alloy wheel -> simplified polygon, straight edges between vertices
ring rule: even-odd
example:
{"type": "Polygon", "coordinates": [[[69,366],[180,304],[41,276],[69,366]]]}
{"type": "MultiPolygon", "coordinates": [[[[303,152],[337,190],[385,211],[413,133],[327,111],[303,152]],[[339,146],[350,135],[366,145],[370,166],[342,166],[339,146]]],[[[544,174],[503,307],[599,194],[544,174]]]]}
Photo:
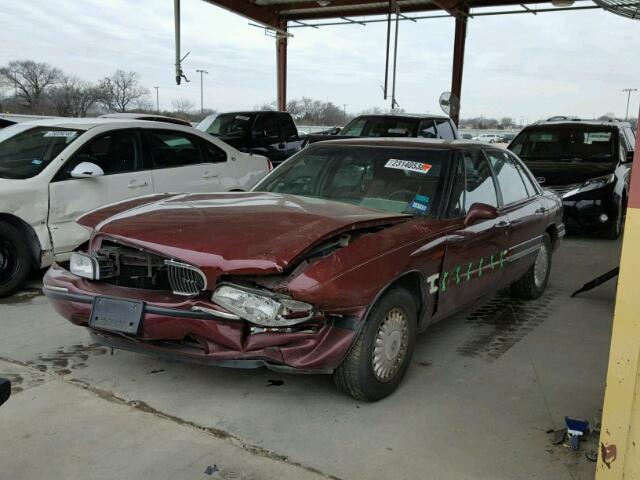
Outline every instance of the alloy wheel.
{"type": "Polygon", "coordinates": [[[545,281],[549,266],[547,246],[543,243],[540,248],[537,255],[534,266],[534,280],[535,284],[538,288],[542,287],[545,281]]]}

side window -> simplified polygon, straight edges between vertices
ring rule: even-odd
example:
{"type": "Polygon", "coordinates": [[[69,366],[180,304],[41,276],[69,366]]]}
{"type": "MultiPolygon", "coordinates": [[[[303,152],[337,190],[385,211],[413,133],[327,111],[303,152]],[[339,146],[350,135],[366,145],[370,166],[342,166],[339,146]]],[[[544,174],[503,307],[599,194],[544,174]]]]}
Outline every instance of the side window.
{"type": "Polygon", "coordinates": [[[516,166],[518,170],[525,185],[525,187],[530,197],[539,194],[539,188],[534,180],[532,175],[519,159],[515,158],[513,154],[508,153],[509,158],[516,166]]]}
{"type": "Polygon", "coordinates": [[[632,152],[635,148],[636,139],[633,130],[629,127],[625,127],[624,130],[624,134],[631,147],[632,152]]]}
{"type": "Polygon", "coordinates": [[[206,141],[202,141],[201,144],[206,155],[208,161],[212,163],[222,163],[227,161],[227,153],[223,149],[212,143],[206,141]]]}
{"type": "Polygon", "coordinates": [[[92,140],[84,146],[76,153],[71,161],[66,164],[58,175],[58,180],[69,178],[71,171],[79,164],[83,162],[90,162],[96,164],[104,171],[105,175],[110,175],[129,172],[142,169],[142,160],[139,135],[137,131],[129,130],[121,130],[107,133],[92,140]]]}
{"type": "Polygon", "coordinates": [[[430,138],[438,138],[436,128],[433,120],[425,120],[420,123],[418,134],[419,137],[430,138]]]}
{"type": "Polygon", "coordinates": [[[491,150],[486,152],[497,178],[502,195],[504,204],[507,205],[520,201],[529,197],[527,190],[520,174],[513,160],[509,158],[505,152],[491,150]]]}
{"type": "Polygon", "coordinates": [[[487,161],[483,155],[478,151],[466,151],[459,154],[450,205],[449,204],[448,216],[454,218],[466,215],[470,207],[475,203],[482,203],[498,207],[497,195],[491,170],[487,161]]]}
{"type": "Polygon", "coordinates": [[[290,116],[287,114],[280,114],[280,124],[283,136],[286,141],[294,141],[298,139],[298,132],[296,127],[290,116]]]}
{"type": "Polygon", "coordinates": [[[172,168],[204,163],[205,162],[198,144],[199,143],[195,138],[181,132],[165,130],[149,131],[150,149],[154,164],[154,168],[172,168]]]}
{"type": "Polygon", "coordinates": [[[448,119],[435,119],[436,124],[438,133],[438,137],[444,139],[455,139],[455,135],[450,123],[448,119]]]}
{"type": "Polygon", "coordinates": [[[277,114],[270,112],[268,113],[263,113],[259,114],[254,124],[253,130],[254,132],[254,136],[270,139],[276,139],[280,138],[280,129],[277,114]]]}
{"type": "Polygon", "coordinates": [[[367,121],[366,119],[356,119],[351,122],[342,130],[341,135],[346,136],[353,136],[357,137],[361,135],[367,121]]]}

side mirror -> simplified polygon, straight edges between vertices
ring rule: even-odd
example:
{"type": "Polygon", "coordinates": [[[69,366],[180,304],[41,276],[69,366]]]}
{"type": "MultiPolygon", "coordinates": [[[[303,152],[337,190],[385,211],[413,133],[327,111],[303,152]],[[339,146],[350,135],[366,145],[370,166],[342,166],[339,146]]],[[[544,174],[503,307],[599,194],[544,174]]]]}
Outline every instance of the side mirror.
{"type": "Polygon", "coordinates": [[[479,220],[493,219],[497,218],[498,214],[497,209],[490,205],[482,203],[475,203],[471,205],[471,206],[464,220],[464,225],[467,226],[471,225],[475,223],[479,220]]]}
{"type": "Polygon", "coordinates": [[[87,178],[103,176],[104,172],[101,167],[91,162],[82,162],[74,168],[70,174],[71,178],[87,178]]]}
{"type": "Polygon", "coordinates": [[[10,381],[3,378],[0,378],[0,405],[4,404],[10,397],[11,395],[11,383],[10,381]]]}
{"type": "Polygon", "coordinates": [[[625,163],[632,163],[634,159],[634,151],[630,151],[626,153],[625,163]]]}

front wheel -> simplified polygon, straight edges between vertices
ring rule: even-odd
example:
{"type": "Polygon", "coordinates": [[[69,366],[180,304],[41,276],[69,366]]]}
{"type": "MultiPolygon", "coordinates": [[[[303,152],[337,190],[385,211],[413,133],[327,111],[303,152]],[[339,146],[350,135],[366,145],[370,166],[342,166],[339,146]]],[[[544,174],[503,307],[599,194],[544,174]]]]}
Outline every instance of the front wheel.
{"type": "Polygon", "coordinates": [[[551,253],[552,249],[551,241],[548,234],[544,233],[541,245],[533,265],[527,271],[522,278],[511,285],[511,290],[513,295],[518,298],[527,299],[535,299],[540,297],[546,288],[550,274],[552,257],[551,253]]]}
{"type": "Polygon", "coordinates": [[[8,223],[0,221],[0,298],[5,297],[13,293],[24,283],[31,270],[31,258],[29,250],[25,240],[19,231],[12,225],[8,223]]]}
{"type": "Polygon", "coordinates": [[[357,399],[368,401],[375,401],[386,397],[396,389],[405,374],[412,357],[415,343],[417,316],[415,300],[409,292],[402,288],[395,288],[384,295],[372,308],[358,337],[350,352],[334,374],[334,381],[339,389],[357,399]]]}

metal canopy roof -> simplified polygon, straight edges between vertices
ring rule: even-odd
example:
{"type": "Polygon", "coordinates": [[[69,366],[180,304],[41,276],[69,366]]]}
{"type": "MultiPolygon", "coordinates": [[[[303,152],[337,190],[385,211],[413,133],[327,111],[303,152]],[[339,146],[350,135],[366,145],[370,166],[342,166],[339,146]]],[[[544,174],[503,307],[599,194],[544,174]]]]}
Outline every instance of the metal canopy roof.
{"type": "Polygon", "coordinates": [[[395,13],[396,9],[403,14],[420,12],[443,11],[452,16],[466,16],[470,8],[520,6],[524,9],[526,4],[552,3],[556,6],[567,7],[574,3],[569,0],[455,0],[397,0],[393,1],[341,0],[204,0],[209,3],[217,5],[274,29],[281,31],[286,27],[287,22],[297,21],[342,18],[343,17],[385,15],[391,11],[395,13]]]}

